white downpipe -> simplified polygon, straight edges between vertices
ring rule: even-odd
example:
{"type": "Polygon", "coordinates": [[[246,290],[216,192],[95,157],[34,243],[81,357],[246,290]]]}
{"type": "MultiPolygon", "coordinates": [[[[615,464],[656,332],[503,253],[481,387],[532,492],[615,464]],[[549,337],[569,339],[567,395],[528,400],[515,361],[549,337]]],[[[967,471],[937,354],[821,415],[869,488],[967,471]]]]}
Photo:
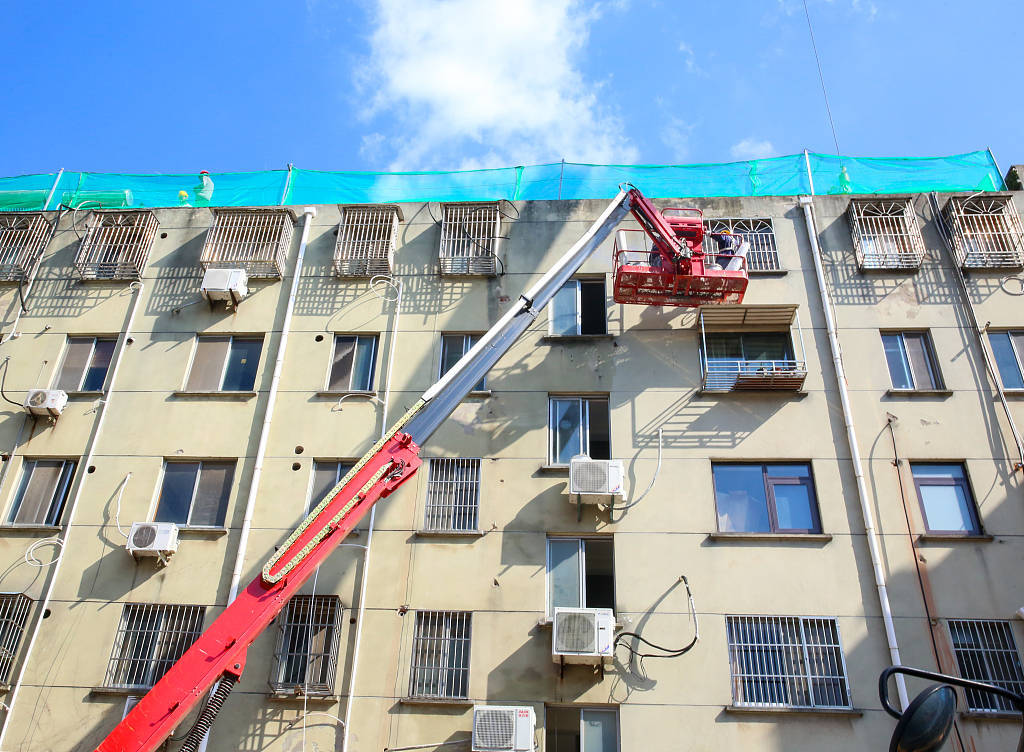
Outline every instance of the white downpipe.
{"type": "Polygon", "coordinates": [[[67,512],[62,536],[55,539],[62,550],[53,563],[53,567],[45,594],[40,604],[30,640],[24,653],[20,669],[10,692],[6,714],[0,733],[0,749],[4,749],[4,741],[27,667],[29,663],[43,620],[43,615],[47,609],[64,560],[64,555],[73,527],[74,517],[83,494],[89,467],[102,432],[113,396],[117,377],[142,295],[144,285],[140,282],[133,282],[130,287],[134,291],[135,297],[132,303],[126,327],[120,336],[116,355],[111,365],[107,388],[97,407],[98,416],[85,454],[78,469],[78,483],[67,512]]]}
{"type": "Polygon", "coordinates": [[[266,407],[251,481],[247,498],[238,549],[233,569],[229,588],[228,603],[232,602],[238,594],[256,503],[256,499],[266,451],[289,335],[291,321],[300,280],[312,220],[317,214],[316,208],[311,206],[303,208],[304,220],[292,284],[289,294],[266,407]]]}
{"type": "MultiPolygon", "coordinates": [[[[366,595],[369,571],[371,546],[374,530],[376,504],[371,509],[368,525],[366,546],[363,555],[363,564],[359,595],[359,603],[356,621],[356,633],[353,646],[352,665],[346,703],[342,752],[348,752],[351,733],[351,715],[353,706],[366,601],[366,595]]],[[[388,428],[388,411],[392,382],[392,377],[399,326],[403,288],[402,282],[398,280],[392,329],[392,339],[390,344],[382,410],[381,439],[386,435],[388,428]]],[[[391,286],[395,286],[395,282],[388,282],[391,286]]]]}
{"type": "MultiPolygon", "coordinates": [[[[893,665],[901,665],[901,659],[881,561],[881,555],[856,435],[839,341],[821,260],[813,209],[813,197],[801,196],[799,201],[804,213],[806,227],[812,250],[812,255],[826,323],[830,347],[837,379],[847,437],[850,448],[862,516],[891,660],[893,665]]],[[[909,705],[905,681],[901,675],[897,675],[897,688],[902,709],[909,705]]]]}

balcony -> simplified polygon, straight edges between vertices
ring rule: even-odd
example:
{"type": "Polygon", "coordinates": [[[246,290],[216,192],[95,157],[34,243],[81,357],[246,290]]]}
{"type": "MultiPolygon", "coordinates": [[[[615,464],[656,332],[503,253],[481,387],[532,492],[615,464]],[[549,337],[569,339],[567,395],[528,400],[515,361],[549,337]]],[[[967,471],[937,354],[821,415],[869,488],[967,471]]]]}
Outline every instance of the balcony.
{"type": "Polygon", "coordinates": [[[214,224],[209,231],[201,256],[200,265],[204,271],[213,268],[241,268],[246,270],[249,278],[281,278],[284,274],[287,253],[290,246],[295,216],[287,209],[231,209],[214,209],[214,224]]]}
{"type": "Polygon", "coordinates": [[[1018,269],[1024,267],[1024,231],[1011,197],[1007,195],[982,195],[967,197],[950,198],[942,212],[946,223],[951,230],[954,248],[958,263],[965,269],[1018,269]]]}
{"type": "Polygon", "coordinates": [[[136,280],[140,278],[147,262],[159,224],[154,213],[150,211],[108,212],[92,212],[87,224],[87,229],[75,259],[75,268],[83,280],[136,280]]]}
{"type": "Polygon", "coordinates": [[[867,200],[851,200],[848,212],[857,263],[861,271],[906,271],[919,269],[926,253],[923,240],[911,198],[888,198],[867,200]]]}
{"type": "Polygon", "coordinates": [[[447,204],[443,206],[439,255],[439,268],[441,276],[495,276],[499,273],[498,244],[500,237],[501,216],[497,203],[479,203],[475,204],[447,204]]]}
{"type": "Polygon", "coordinates": [[[768,391],[801,391],[807,374],[802,335],[796,305],[717,305],[701,307],[698,318],[701,338],[701,364],[702,390],[706,392],[768,391]],[[795,357],[793,331],[794,325],[800,345],[800,358],[795,357]]]}
{"type": "Polygon", "coordinates": [[[27,279],[32,269],[41,257],[49,238],[50,226],[42,213],[19,213],[0,213],[0,282],[21,282],[27,279]]]}
{"type": "Polygon", "coordinates": [[[392,205],[342,207],[342,218],[339,226],[333,264],[335,274],[340,277],[364,278],[379,275],[390,275],[392,271],[398,225],[403,219],[400,207],[392,205]]]}

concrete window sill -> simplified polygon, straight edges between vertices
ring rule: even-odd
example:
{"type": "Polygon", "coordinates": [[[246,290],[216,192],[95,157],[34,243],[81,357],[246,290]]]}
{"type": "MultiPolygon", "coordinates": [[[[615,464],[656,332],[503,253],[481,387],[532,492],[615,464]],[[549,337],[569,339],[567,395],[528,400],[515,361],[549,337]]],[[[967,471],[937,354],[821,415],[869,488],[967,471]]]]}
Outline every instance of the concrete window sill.
{"type": "Polygon", "coordinates": [[[104,392],[99,390],[91,390],[87,391],[75,391],[67,392],[68,399],[93,399],[104,396],[104,392]]]}
{"type": "Polygon", "coordinates": [[[410,697],[403,697],[398,701],[403,705],[422,705],[429,706],[433,705],[442,706],[470,707],[475,704],[474,700],[466,698],[432,698],[410,697]]]}
{"type": "Polygon", "coordinates": [[[484,536],[483,530],[475,529],[473,530],[418,530],[414,532],[417,537],[434,538],[476,538],[484,536]]]}
{"type": "Polygon", "coordinates": [[[751,707],[731,705],[725,705],[724,709],[726,713],[741,715],[766,715],[795,716],[799,715],[822,716],[835,716],[858,717],[863,716],[863,711],[853,708],[848,709],[834,708],[810,708],[788,707],[751,707]]]}
{"type": "Polygon", "coordinates": [[[64,527],[56,525],[31,525],[5,524],[0,526],[0,531],[5,532],[16,532],[41,534],[43,533],[50,534],[61,531],[64,527]]]}
{"type": "Polygon", "coordinates": [[[818,543],[827,543],[831,541],[833,536],[829,534],[805,533],[757,533],[735,532],[713,532],[708,534],[708,540],[718,542],[744,541],[788,543],[793,542],[818,543]]]}
{"type": "Polygon", "coordinates": [[[181,526],[179,529],[179,535],[184,538],[215,538],[227,535],[228,531],[227,527],[189,527],[181,526]]]}
{"type": "MultiPolygon", "coordinates": [[[[1016,389],[1004,389],[1003,393],[1005,397],[1013,399],[1024,399],[1024,390],[1016,389]]],[[[998,394],[993,398],[998,401],[998,394]]]]}
{"type": "Polygon", "coordinates": [[[994,536],[982,534],[925,533],[917,536],[917,541],[921,543],[967,543],[990,542],[994,540],[994,536]]]}
{"type": "Polygon", "coordinates": [[[542,336],[541,341],[546,343],[559,344],[577,342],[611,341],[615,335],[607,333],[601,334],[560,335],[549,334],[542,336]]]}
{"type": "Polygon", "coordinates": [[[266,696],[268,700],[278,702],[296,701],[329,705],[337,703],[340,699],[338,695],[308,694],[301,693],[301,688],[299,691],[291,692],[282,691],[278,692],[268,692],[266,696]]]}
{"type": "Polygon", "coordinates": [[[748,269],[748,276],[771,277],[779,277],[787,275],[790,272],[786,269],[774,269],[756,270],[748,269]]]}
{"type": "Polygon", "coordinates": [[[538,467],[538,473],[545,475],[561,475],[568,476],[570,469],[568,465],[556,465],[546,464],[538,467]]]}
{"type": "Polygon", "coordinates": [[[492,391],[489,388],[484,390],[475,390],[470,392],[465,396],[468,398],[487,398],[492,395],[492,391]]]}
{"type": "Polygon", "coordinates": [[[991,721],[1004,722],[1008,721],[1020,724],[1021,720],[1021,714],[1016,712],[1002,711],[994,712],[972,711],[962,711],[958,714],[962,718],[977,721],[991,721]]]}
{"type": "Polygon", "coordinates": [[[141,696],[146,694],[150,688],[135,687],[135,688],[110,687],[102,686],[95,686],[90,689],[90,694],[96,695],[131,696],[141,696]]]}
{"type": "Polygon", "coordinates": [[[953,391],[944,389],[938,390],[916,390],[894,389],[888,389],[885,396],[892,397],[948,397],[953,395],[953,391]]]}
{"type": "Polygon", "coordinates": [[[329,398],[350,397],[376,398],[378,396],[376,391],[350,390],[323,390],[316,392],[316,396],[329,398]]]}
{"type": "Polygon", "coordinates": [[[174,391],[173,396],[177,398],[194,399],[218,399],[225,400],[246,401],[256,397],[257,391],[174,391]]]}

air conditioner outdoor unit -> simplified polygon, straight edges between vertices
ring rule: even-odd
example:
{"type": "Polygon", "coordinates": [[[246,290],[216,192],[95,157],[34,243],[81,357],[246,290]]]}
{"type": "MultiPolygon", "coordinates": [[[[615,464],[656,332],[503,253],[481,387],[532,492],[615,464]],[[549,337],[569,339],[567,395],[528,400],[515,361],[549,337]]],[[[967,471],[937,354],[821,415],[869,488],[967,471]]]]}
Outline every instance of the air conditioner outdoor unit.
{"type": "Polygon", "coordinates": [[[608,497],[622,496],[623,490],[624,467],[621,460],[594,460],[584,455],[571,458],[568,490],[571,502],[590,503],[597,503],[608,500],[608,497]]]}
{"type": "Polygon", "coordinates": [[[67,404],[68,396],[63,390],[43,389],[33,389],[28,391],[24,404],[25,409],[31,414],[36,415],[55,417],[60,415],[67,404]]]}
{"type": "Polygon", "coordinates": [[[147,556],[165,558],[165,556],[174,553],[178,546],[178,528],[176,524],[168,522],[135,522],[131,527],[126,548],[134,556],[147,556]]]}
{"type": "Polygon", "coordinates": [[[556,662],[597,664],[613,656],[614,615],[611,609],[587,608],[571,608],[555,607],[552,629],[553,638],[552,647],[553,658],[556,662]]]}
{"type": "Polygon", "coordinates": [[[490,706],[474,705],[472,739],[471,748],[473,752],[530,752],[534,751],[535,721],[535,712],[531,706],[490,706]]]}
{"type": "Polygon", "coordinates": [[[231,268],[210,268],[205,271],[201,287],[201,294],[210,302],[222,301],[237,304],[248,295],[248,277],[245,269],[231,268]]]}

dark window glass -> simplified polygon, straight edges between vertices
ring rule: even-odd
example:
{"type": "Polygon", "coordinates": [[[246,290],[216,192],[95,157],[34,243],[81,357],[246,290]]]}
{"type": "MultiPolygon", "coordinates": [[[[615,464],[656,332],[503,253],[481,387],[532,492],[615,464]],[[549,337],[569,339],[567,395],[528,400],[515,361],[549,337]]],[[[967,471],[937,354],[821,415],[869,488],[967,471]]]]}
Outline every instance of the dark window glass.
{"type": "MultiPolygon", "coordinates": [[[[440,376],[446,374],[481,337],[477,334],[444,334],[442,338],[442,344],[440,376]]],[[[486,375],[473,387],[473,391],[486,391],[486,375]]]]}
{"type": "Polygon", "coordinates": [[[59,525],[70,489],[76,463],[71,460],[31,460],[25,459],[21,481],[8,520],[11,524],[32,525],[59,525]]]}
{"type": "Polygon", "coordinates": [[[990,332],[989,337],[1004,389],[1024,389],[1024,377],[1022,373],[1020,356],[1024,349],[1024,332],[990,332]]]}
{"type": "Polygon", "coordinates": [[[552,538],[548,540],[548,612],[551,617],[556,607],[614,608],[614,545],[612,537],[600,538],[552,538]]]}
{"type": "Polygon", "coordinates": [[[713,475],[719,532],[746,532],[750,533],[787,532],[821,533],[817,510],[817,502],[809,465],[802,463],[774,463],[770,464],[713,464],[713,475]]]}
{"type": "Polygon", "coordinates": [[[307,514],[320,503],[330,490],[341,481],[353,466],[351,462],[328,460],[316,460],[314,464],[311,494],[307,508],[307,514]]]}
{"type": "Polygon", "coordinates": [[[256,339],[244,339],[232,338],[226,369],[221,389],[225,391],[251,391],[254,386],[263,341],[256,339]]]}
{"type": "Polygon", "coordinates": [[[219,527],[224,525],[227,505],[233,480],[234,462],[203,461],[199,462],[165,462],[163,481],[154,521],[173,522],[182,526],[205,527],[219,527]]]}
{"type": "Polygon", "coordinates": [[[607,316],[605,282],[601,280],[570,280],[563,285],[555,295],[551,303],[549,327],[550,334],[560,336],[572,336],[598,334],[605,334],[607,330],[607,316]]]}
{"type": "Polygon", "coordinates": [[[104,385],[116,342],[114,338],[75,337],[69,339],[64,358],[55,388],[68,392],[85,391],[101,391],[104,385]]]}
{"type": "Polygon", "coordinates": [[[377,340],[377,336],[359,335],[338,335],[335,339],[335,348],[328,388],[332,391],[372,391],[377,340]]]}
{"type": "Polygon", "coordinates": [[[572,457],[583,453],[593,459],[610,459],[610,424],[608,399],[604,397],[551,397],[549,403],[550,460],[553,464],[569,464],[572,457]]]}
{"type": "Polygon", "coordinates": [[[896,332],[882,334],[882,341],[893,388],[899,390],[933,390],[942,388],[942,383],[938,373],[932,348],[927,332],[896,332]]]}
{"type": "Polygon", "coordinates": [[[187,391],[250,391],[254,388],[256,373],[259,363],[262,346],[262,339],[254,338],[241,338],[225,336],[205,336],[199,338],[186,386],[187,391]]]}

